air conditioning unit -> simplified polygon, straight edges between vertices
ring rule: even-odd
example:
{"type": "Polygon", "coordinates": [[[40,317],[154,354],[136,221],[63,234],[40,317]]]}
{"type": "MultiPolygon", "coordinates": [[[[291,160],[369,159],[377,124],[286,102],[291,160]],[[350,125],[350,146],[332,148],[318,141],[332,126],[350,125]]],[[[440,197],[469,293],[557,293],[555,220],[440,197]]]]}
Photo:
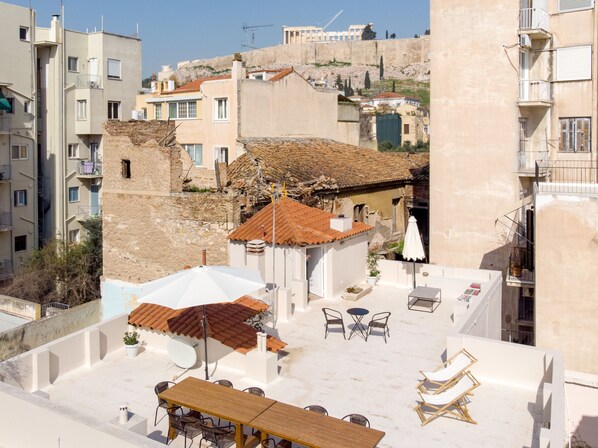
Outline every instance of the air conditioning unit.
{"type": "Polygon", "coordinates": [[[145,116],[144,111],[140,110],[141,111],[133,110],[131,113],[132,120],[144,120],[145,118],[145,116]]]}
{"type": "Polygon", "coordinates": [[[527,34],[521,34],[519,37],[519,44],[521,48],[531,48],[532,46],[531,39],[529,35],[527,34]]]}

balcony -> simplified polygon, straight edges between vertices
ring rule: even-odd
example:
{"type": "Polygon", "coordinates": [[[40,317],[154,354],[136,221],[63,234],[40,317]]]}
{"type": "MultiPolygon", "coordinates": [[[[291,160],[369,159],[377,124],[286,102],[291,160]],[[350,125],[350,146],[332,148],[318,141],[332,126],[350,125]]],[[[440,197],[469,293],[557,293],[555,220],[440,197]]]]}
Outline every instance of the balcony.
{"type": "Polygon", "coordinates": [[[100,218],[102,213],[101,206],[79,206],[78,211],[76,217],[77,221],[84,221],[95,218],[100,218]]]}
{"type": "Polygon", "coordinates": [[[13,273],[12,264],[10,260],[9,259],[5,259],[5,260],[0,261],[0,280],[5,280],[13,277],[13,273]]]}
{"type": "Polygon", "coordinates": [[[532,142],[528,140],[522,140],[520,143],[520,149],[518,155],[518,175],[522,177],[534,177],[536,174],[536,162],[540,162],[543,163],[548,161],[549,156],[549,152],[546,148],[546,142],[532,142]]]}
{"type": "Polygon", "coordinates": [[[536,184],[538,193],[559,194],[559,193],[579,195],[598,195],[598,162],[593,160],[548,160],[547,162],[536,162],[536,184]]]}
{"type": "Polygon", "coordinates": [[[502,341],[531,346],[534,346],[534,335],[533,331],[512,330],[506,329],[502,329],[502,341]]]}
{"type": "Polygon", "coordinates": [[[551,82],[544,80],[519,80],[519,96],[518,105],[521,107],[550,107],[552,103],[552,99],[551,82]]]}
{"type": "Polygon", "coordinates": [[[79,75],[76,79],[76,89],[102,89],[102,77],[98,75],[79,75]]]}
{"type": "Polygon", "coordinates": [[[95,178],[102,177],[102,162],[96,162],[89,160],[80,161],[77,165],[77,178],[95,178]]]}
{"type": "Polygon", "coordinates": [[[12,217],[10,212],[0,212],[0,232],[5,232],[10,231],[13,229],[12,224],[12,217]]]}
{"type": "Polygon", "coordinates": [[[509,259],[509,265],[506,277],[506,282],[508,286],[519,287],[527,286],[532,288],[535,284],[535,277],[533,267],[533,256],[530,249],[525,246],[513,246],[511,252],[509,259]]]}
{"type": "Polygon", "coordinates": [[[541,8],[521,8],[519,15],[519,34],[526,34],[530,35],[530,38],[546,39],[551,37],[550,30],[550,16],[548,12],[541,8]]]}
{"type": "Polygon", "coordinates": [[[10,165],[0,165],[0,183],[9,181],[11,177],[10,175],[11,171],[10,169],[10,165]]]}
{"type": "Polygon", "coordinates": [[[12,117],[10,116],[0,116],[0,134],[10,134],[12,131],[12,117]]]}

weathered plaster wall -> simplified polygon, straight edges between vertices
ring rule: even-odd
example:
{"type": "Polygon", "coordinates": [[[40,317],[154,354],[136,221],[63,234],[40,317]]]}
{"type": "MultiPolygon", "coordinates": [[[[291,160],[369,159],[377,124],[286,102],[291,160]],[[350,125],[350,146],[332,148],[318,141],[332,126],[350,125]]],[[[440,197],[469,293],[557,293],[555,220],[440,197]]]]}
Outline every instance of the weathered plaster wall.
{"type": "Polygon", "coordinates": [[[566,369],[598,375],[598,353],[595,348],[596,330],[598,326],[598,276],[598,256],[598,198],[561,195],[540,194],[536,199],[536,345],[561,351],[564,357],[566,369]]]}

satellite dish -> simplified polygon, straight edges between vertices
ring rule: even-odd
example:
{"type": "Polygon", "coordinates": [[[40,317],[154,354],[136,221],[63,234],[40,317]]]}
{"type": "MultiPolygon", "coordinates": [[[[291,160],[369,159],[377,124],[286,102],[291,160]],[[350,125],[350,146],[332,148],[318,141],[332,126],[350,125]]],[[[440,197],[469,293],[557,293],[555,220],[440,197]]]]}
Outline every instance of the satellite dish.
{"type": "Polygon", "coordinates": [[[167,351],[172,361],[180,368],[188,369],[196,365],[197,359],[197,353],[195,349],[195,345],[191,343],[187,340],[179,337],[172,337],[167,345],[167,351]]]}

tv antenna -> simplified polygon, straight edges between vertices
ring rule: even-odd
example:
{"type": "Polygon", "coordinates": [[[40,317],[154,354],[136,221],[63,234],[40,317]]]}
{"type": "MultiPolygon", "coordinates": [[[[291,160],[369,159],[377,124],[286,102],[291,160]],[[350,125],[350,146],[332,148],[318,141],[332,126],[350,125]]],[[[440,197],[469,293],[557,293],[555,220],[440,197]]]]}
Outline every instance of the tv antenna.
{"type": "Polygon", "coordinates": [[[255,29],[260,28],[268,27],[272,27],[273,25],[272,24],[264,25],[251,25],[243,24],[242,28],[245,33],[248,33],[249,37],[248,38],[248,44],[242,44],[243,47],[247,47],[250,48],[255,49],[255,29]]]}

